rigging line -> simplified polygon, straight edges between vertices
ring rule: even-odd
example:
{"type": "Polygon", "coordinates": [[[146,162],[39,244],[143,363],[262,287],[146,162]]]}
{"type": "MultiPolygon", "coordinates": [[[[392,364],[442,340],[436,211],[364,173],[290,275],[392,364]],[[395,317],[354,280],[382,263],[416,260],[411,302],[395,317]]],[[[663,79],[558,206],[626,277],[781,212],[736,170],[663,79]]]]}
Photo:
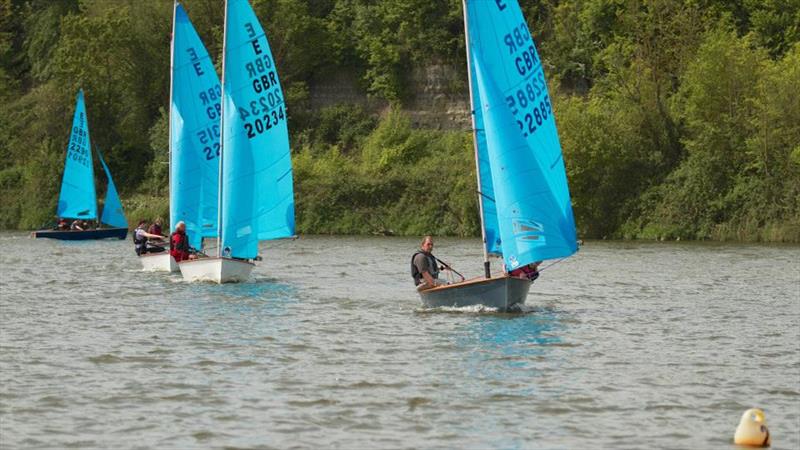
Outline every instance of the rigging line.
{"type": "Polygon", "coordinates": [[[567,256],[559,259],[552,263],[542,268],[538,269],[538,272],[541,272],[563,261],[569,257],[570,256],[567,256]]]}

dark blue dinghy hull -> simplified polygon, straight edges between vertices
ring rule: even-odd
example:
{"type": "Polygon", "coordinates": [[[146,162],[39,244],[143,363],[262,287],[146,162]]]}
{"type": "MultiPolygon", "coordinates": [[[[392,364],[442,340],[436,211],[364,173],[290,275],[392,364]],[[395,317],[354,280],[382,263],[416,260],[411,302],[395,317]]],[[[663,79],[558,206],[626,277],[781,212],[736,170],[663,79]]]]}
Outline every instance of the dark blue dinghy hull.
{"type": "Polygon", "coordinates": [[[92,240],[112,238],[116,238],[122,240],[127,237],[128,228],[104,228],[100,229],[80,231],[42,230],[31,232],[31,237],[36,238],[46,238],[64,240],[92,240]]]}

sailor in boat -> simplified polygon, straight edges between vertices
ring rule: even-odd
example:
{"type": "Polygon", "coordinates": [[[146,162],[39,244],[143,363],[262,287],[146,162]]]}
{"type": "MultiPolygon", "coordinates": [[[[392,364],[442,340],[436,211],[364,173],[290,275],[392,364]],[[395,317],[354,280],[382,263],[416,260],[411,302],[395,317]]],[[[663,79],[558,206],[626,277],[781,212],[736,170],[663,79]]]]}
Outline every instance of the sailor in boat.
{"type": "Polygon", "coordinates": [[[425,236],[422,241],[420,248],[412,257],[411,264],[411,273],[418,290],[423,290],[448,283],[438,278],[439,274],[439,268],[437,264],[437,258],[431,253],[434,245],[432,236],[425,236]]]}
{"type": "Polygon", "coordinates": [[[165,251],[164,246],[158,245],[165,237],[161,235],[152,234],[145,231],[147,227],[147,221],[141,219],[133,234],[133,242],[134,240],[136,254],[140,256],[147,253],[157,253],[165,251]],[[149,242],[150,238],[157,242],[149,242]]]}
{"type": "Polygon", "coordinates": [[[522,266],[509,272],[509,276],[519,278],[525,278],[532,282],[539,278],[539,273],[538,268],[542,261],[538,261],[536,262],[522,266]]]}
{"type": "Polygon", "coordinates": [[[162,230],[162,220],[161,218],[157,218],[154,222],[155,223],[151,224],[147,231],[148,233],[161,236],[163,235],[162,230]]]}
{"type": "Polygon", "coordinates": [[[60,218],[57,224],[56,229],[60,231],[66,231],[70,229],[70,226],[68,222],[65,218],[60,218]]]}
{"type": "Polygon", "coordinates": [[[184,221],[179,221],[174,232],[170,235],[170,253],[177,263],[178,262],[191,259],[195,259],[197,257],[192,253],[193,249],[190,247],[188,237],[185,231],[186,227],[184,221]]]}

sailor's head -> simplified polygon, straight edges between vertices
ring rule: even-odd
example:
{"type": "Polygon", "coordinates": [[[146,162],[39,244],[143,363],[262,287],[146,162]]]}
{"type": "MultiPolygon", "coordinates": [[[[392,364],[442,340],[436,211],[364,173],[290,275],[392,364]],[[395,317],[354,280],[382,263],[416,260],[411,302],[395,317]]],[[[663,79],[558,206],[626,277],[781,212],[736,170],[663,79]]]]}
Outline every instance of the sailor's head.
{"type": "Polygon", "coordinates": [[[159,227],[162,223],[162,220],[160,217],[155,219],[154,224],[159,225],[159,227]]]}
{"type": "Polygon", "coordinates": [[[145,220],[140,220],[138,226],[141,227],[142,227],[147,224],[147,221],[145,220]]]}
{"type": "Polygon", "coordinates": [[[185,222],[183,221],[179,221],[176,225],[176,231],[180,231],[181,232],[185,231],[185,222]]]}
{"type": "Polygon", "coordinates": [[[433,248],[434,244],[433,241],[432,236],[428,235],[426,235],[422,240],[420,247],[423,251],[427,252],[431,252],[433,248]]]}

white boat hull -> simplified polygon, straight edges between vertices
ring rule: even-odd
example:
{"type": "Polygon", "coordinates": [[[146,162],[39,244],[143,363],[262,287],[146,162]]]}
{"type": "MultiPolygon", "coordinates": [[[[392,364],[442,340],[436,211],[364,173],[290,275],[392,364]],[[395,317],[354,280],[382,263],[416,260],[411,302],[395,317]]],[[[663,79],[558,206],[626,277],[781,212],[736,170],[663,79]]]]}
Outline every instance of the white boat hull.
{"type": "Polygon", "coordinates": [[[168,251],[158,253],[150,253],[139,256],[139,260],[142,264],[143,270],[148,271],[175,272],[179,272],[179,268],[177,263],[173,257],[172,257],[168,251]]]}
{"type": "Polygon", "coordinates": [[[462,307],[480,305],[496,309],[502,312],[511,311],[524,304],[532,282],[527,279],[504,276],[489,279],[481,278],[472,279],[461,282],[420,291],[419,295],[424,305],[431,308],[444,307],[462,307]]]}
{"type": "Polygon", "coordinates": [[[186,260],[178,263],[181,272],[185,281],[204,281],[218,283],[233,283],[247,281],[254,266],[252,262],[227,258],[218,258],[203,258],[192,260],[186,260]]]}

